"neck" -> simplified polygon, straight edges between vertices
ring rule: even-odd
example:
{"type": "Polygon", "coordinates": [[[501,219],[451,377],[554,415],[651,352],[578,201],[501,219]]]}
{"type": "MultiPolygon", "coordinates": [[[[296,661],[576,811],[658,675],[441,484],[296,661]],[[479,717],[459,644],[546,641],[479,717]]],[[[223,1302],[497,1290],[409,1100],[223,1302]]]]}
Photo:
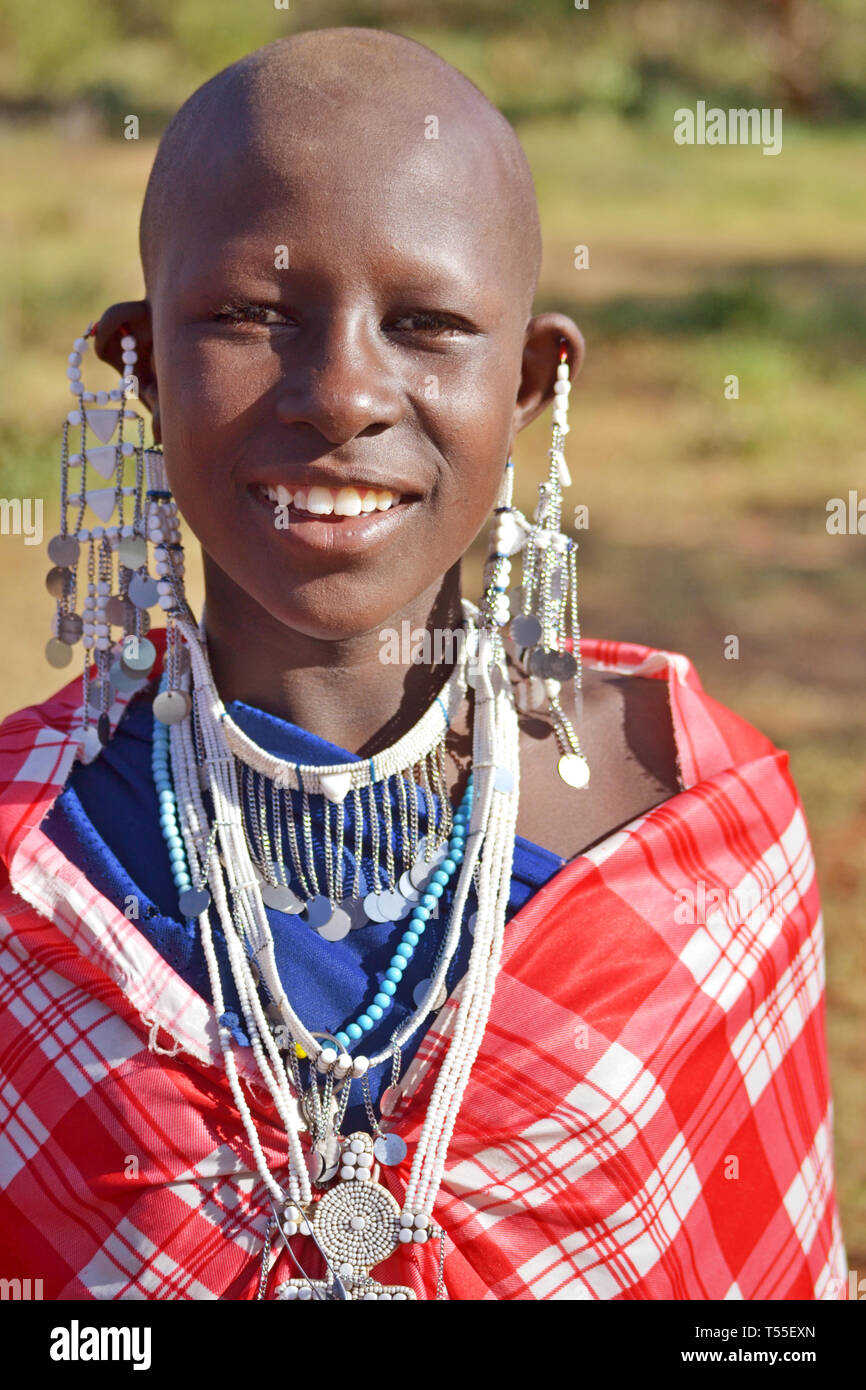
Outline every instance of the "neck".
{"type": "Polygon", "coordinates": [[[399,660],[382,660],[387,653],[379,634],[387,627],[400,636],[405,621],[410,632],[459,629],[462,624],[459,563],[434,585],[370,631],[338,640],[313,637],[282,624],[217,568],[205,553],[206,632],[210,662],[219,695],[225,704],[236,699],[290,722],[350,752],[367,757],[391,744],[416,723],[438,692],[452,666],[456,648],[430,640],[431,661],[405,661],[406,652],[398,651],[399,660]]]}

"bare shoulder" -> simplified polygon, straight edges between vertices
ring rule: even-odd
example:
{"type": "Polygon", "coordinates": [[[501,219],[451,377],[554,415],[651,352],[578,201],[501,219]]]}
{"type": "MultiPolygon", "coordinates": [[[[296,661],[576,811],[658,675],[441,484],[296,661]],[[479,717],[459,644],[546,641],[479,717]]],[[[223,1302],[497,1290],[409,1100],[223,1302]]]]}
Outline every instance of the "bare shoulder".
{"type": "Polygon", "coordinates": [[[545,715],[521,715],[521,780],[518,834],[570,860],[629,821],[680,791],[674,734],[665,681],[585,669],[583,717],[579,724],[581,743],[592,771],[588,788],[576,790],[566,785],[557,773],[558,749],[550,719],[545,715]]]}

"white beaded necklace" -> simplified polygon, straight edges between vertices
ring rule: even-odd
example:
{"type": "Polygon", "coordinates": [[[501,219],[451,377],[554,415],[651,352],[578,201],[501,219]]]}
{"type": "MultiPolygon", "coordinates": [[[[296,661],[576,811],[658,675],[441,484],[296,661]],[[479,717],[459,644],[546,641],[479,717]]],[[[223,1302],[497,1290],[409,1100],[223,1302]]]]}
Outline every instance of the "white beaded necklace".
{"type": "Polygon", "coordinates": [[[444,690],[409,733],[374,759],[320,768],[285,763],[262,750],[229,718],[215,687],[203,637],[187,612],[175,618],[191,655],[191,669],[181,679],[181,688],[192,692],[193,714],[170,726],[171,761],[180,828],[191,868],[201,865],[195,887],[203,894],[198,918],[217,1019],[226,1012],[208,909],[211,897],[226,941],[229,963],[255,1060],[288,1137],[287,1191],[268,1166],[239,1079],[230,1028],[220,1025],[219,1038],[229,1084],[263,1181],[293,1233],[300,1226],[315,1238],[330,1271],[325,1281],[291,1280],[288,1295],[357,1298],[415,1297],[409,1289],[392,1294],[373,1279],[368,1270],[407,1239],[422,1244],[434,1231],[431,1215],[444,1172],[448,1147],[488,1017],[500,960],[510,887],[519,790],[518,723],[499,634],[477,625],[477,609],[463,601],[468,640],[444,690]],[[338,1052],[300,1020],[280,980],[261,888],[245,835],[236,758],[279,785],[336,799],[413,765],[443,733],[466,694],[466,652],[471,653],[474,676],[473,759],[474,797],[463,859],[438,964],[423,999],[395,1033],[390,1047],[369,1058],[338,1052]],[[361,1078],[403,1046],[433,1010],[459,943],[464,909],[474,880],[478,903],[473,941],[448,1048],[438,1074],[414,1156],[402,1211],[375,1179],[378,1170],[366,1165],[367,1136],[355,1133],[342,1142],[344,1171],[366,1181],[341,1181],[314,1204],[311,1179],[299,1136],[306,1123],[257,990],[262,978],[290,1035],[310,1059],[311,1073],[323,1075],[329,1102],[333,1085],[361,1078]],[[214,818],[209,818],[202,797],[202,779],[210,795],[214,818]],[[193,716],[202,756],[196,757],[193,716]]]}

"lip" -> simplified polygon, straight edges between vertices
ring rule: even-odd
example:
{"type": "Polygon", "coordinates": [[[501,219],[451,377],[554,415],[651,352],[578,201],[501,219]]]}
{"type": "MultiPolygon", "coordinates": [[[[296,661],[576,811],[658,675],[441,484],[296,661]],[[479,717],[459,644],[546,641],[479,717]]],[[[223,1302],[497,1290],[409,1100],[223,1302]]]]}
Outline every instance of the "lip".
{"type": "MultiPolygon", "coordinates": [[[[265,497],[260,484],[251,484],[247,490],[251,499],[280,543],[297,549],[320,554],[349,554],[365,550],[383,542],[405,523],[406,517],[419,503],[419,496],[404,496],[386,511],[371,512],[352,517],[333,514],[323,516],[297,510],[292,506],[288,507],[288,527],[276,528],[275,514],[279,506],[265,497]]],[[[384,490],[385,484],[372,485],[384,490]]]]}

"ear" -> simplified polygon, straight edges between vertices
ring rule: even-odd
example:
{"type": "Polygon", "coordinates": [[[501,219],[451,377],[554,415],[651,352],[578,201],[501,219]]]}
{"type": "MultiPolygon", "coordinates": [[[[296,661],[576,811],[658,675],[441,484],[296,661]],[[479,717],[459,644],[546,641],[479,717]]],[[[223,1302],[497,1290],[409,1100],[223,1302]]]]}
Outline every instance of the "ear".
{"type": "Polygon", "coordinates": [[[139,397],[152,414],[154,439],[161,443],[157,381],[153,361],[153,341],[150,305],[146,300],[114,303],[102,314],[95,328],[94,343],[96,354],[99,358],[115,368],[123,377],[128,371],[122,359],[121,339],[128,333],[135,337],[138,360],[135,365],[134,372],[138,380],[139,397]]]}
{"type": "Polygon", "coordinates": [[[513,437],[541,413],[553,398],[556,373],[562,347],[567,353],[572,381],[580,369],[585,355],[585,344],[579,329],[572,319],[563,314],[550,312],[533,317],[527,326],[522,363],[521,379],[513,419],[513,437]]]}

